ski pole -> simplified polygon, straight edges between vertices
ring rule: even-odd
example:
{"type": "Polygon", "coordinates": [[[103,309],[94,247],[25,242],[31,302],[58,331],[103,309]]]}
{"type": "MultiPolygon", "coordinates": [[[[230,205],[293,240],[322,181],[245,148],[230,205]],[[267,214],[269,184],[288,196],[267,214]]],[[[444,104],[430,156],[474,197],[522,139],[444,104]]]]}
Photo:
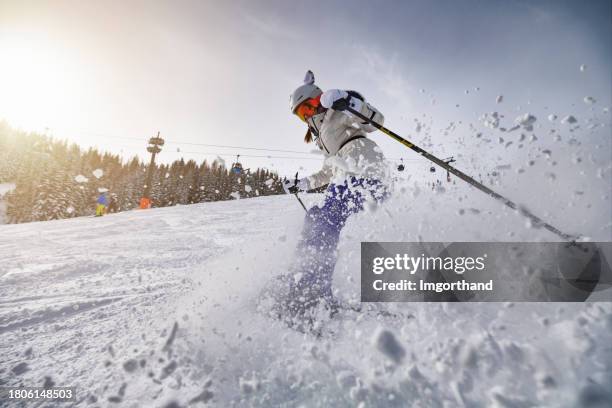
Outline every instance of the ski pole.
{"type": "Polygon", "coordinates": [[[567,241],[574,241],[577,237],[563,232],[551,225],[547,223],[524,208],[519,208],[517,204],[492,190],[476,180],[447,163],[381,125],[368,118],[350,107],[347,107],[346,110],[394,139],[410,149],[418,153],[464,181],[480,190],[486,194],[502,202],[507,206],[514,210],[518,210],[528,218],[529,218],[534,225],[539,225],[567,241]]]}
{"type": "Polygon", "coordinates": [[[299,194],[295,193],[295,197],[296,197],[298,201],[306,212],[308,212],[307,208],[306,207],[299,196],[297,195],[299,194]]]}
{"type": "MultiPolygon", "coordinates": [[[[297,191],[294,193],[296,198],[306,212],[308,212],[307,208],[306,207],[300,197],[299,198],[298,193],[297,191]]],[[[297,171],[295,177],[295,181],[294,185],[297,186],[298,180],[298,173],[297,171]]]]}

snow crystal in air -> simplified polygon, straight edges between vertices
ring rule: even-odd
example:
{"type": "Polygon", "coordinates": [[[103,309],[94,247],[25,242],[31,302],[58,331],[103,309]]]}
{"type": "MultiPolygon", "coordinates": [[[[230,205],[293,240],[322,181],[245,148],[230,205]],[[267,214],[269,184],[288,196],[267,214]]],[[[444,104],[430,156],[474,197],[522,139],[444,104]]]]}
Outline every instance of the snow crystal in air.
{"type": "Polygon", "coordinates": [[[11,369],[12,373],[16,375],[20,375],[31,369],[30,368],[26,362],[22,362],[18,364],[11,369]]]}
{"type": "Polygon", "coordinates": [[[577,120],[574,116],[570,115],[566,116],[561,120],[561,123],[566,124],[573,124],[577,122],[577,120]]]}
{"type": "Polygon", "coordinates": [[[84,183],[88,182],[88,178],[80,174],[74,178],[77,183],[84,183]]]}
{"type": "Polygon", "coordinates": [[[251,192],[252,190],[251,186],[247,185],[245,185],[245,191],[247,192],[251,192]]]}
{"type": "Polygon", "coordinates": [[[104,174],[103,170],[99,168],[93,171],[92,170],[92,174],[98,179],[100,179],[104,174]]]}
{"type": "Polygon", "coordinates": [[[259,382],[255,379],[248,380],[243,378],[239,378],[239,385],[240,389],[243,394],[250,394],[259,389],[259,382]]]}
{"type": "Polygon", "coordinates": [[[548,120],[551,121],[551,122],[556,120],[557,119],[557,115],[553,114],[551,114],[548,116],[548,120]]]}
{"type": "Polygon", "coordinates": [[[406,353],[404,348],[399,342],[394,334],[390,331],[386,329],[380,329],[374,334],[373,341],[377,349],[396,364],[400,364],[402,361],[406,353]]]}
{"type": "MultiPolygon", "coordinates": [[[[189,401],[190,404],[197,404],[195,403],[201,402],[205,404],[209,401],[214,397],[214,393],[208,389],[204,389],[201,393],[196,396],[189,401]]],[[[211,383],[210,380],[204,385],[206,388],[210,386],[211,383]]]]}
{"type": "Polygon", "coordinates": [[[303,276],[303,273],[299,272],[297,274],[296,272],[293,276],[295,284],[299,283],[303,276]]]}
{"type": "Polygon", "coordinates": [[[70,206],[66,208],[66,212],[69,214],[71,214],[75,211],[74,207],[70,206]]]}
{"type": "Polygon", "coordinates": [[[525,114],[518,117],[515,120],[516,123],[521,126],[526,130],[528,131],[532,131],[533,129],[533,125],[536,121],[537,120],[535,116],[530,114],[531,113],[525,113],[525,114]]]}
{"type": "Polygon", "coordinates": [[[579,68],[581,72],[585,72],[587,68],[588,67],[584,64],[581,64],[579,68]]]}
{"type": "Polygon", "coordinates": [[[490,113],[485,113],[485,114],[481,116],[480,120],[483,122],[484,126],[493,129],[495,129],[499,127],[499,116],[498,112],[494,112],[490,113]]]}
{"type": "Polygon", "coordinates": [[[274,183],[274,179],[270,178],[271,179],[266,180],[264,184],[269,187],[272,187],[270,186],[274,183]]]}
{"type": "Polygon", "coordinates": [[[365,205],[366,211],[371,212],[378,210],[378,202],[375,200],[367,200],[365,205]]]}
{"type": "Polygon", "coordinates": [[[341,371],[336,377],[336,381],[338,385],[342,388],[347,390],[353,387],[356,383],[357,379],[354,374],[349,371],[341,371]]]}
{"type": "Polygon", "coordinates": [[[587,96],[583,99],[586,104],[592,104],[596,103],[596,99],[590,96],[587,96]]]}
{"type": "Polygon", "coordinates": [[[337,156],[330,156],[326,158],[325,163],[327,165],[334,169],[335,169],[336,172],[344,172],[342,173],[349,171],[349,163],[343,159],[337,156]]]}
{"type": "Polygon", "coordinates": [[[496,103],[498,103],[498,104],[502,102],[503,100],[503,95],[498,95],[496,99],[496,103]]]}
{"type": "Polygon", "coordinates": [[[126,372],[131,373],[135,371],[138,367],[138,363],[137,360],[133,359],[129,359],[123,363],[123,367],[126,372]]]}
{"type": "Polygon", "coordinates": [[[240,196],[239,192],[233,192],[229,195],[235,199],[238,199],[236,200],[240,199],[240,196]]]}

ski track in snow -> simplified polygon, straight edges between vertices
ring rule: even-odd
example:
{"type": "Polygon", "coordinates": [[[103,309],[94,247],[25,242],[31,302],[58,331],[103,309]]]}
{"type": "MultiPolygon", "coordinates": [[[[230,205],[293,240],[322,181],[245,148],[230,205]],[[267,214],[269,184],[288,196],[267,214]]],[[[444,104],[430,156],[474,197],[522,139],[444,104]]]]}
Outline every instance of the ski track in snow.
{"type": "MultiPolygon", "coordinates": [[[[600,398],[612,398],[602,384],[612,384],[612,306],[608,303],[580,304],[418,303],[381,305],[388,310],[402,313],[402,319],[357,313],[326,323],[327,334],[320,339],[295,332],[253,310],[259,292],[272,277],[289,269],[304,212],[291,195],[120,213],[101,217],[0,226],[0,354],[0,386],[40,386],[47,381],[77,388],[77,406],[190,406],[359,406],[476,407],[579,406],[600,398]]],[[[410,183],[379,209],[367,211],[351,219],[342,234],[334,285],[337,296],[350,303],[359,300],[359,242],[367,240],[393,241],[510,240],[556,240],[545,231],[527,227],[521,216],[464,186],[450,186],[443,192],[410,183]],[[444,203],[444,197],[466,194],[464,200],[444,203]],[[470,209],[457,216],[459,208],[470,209]]],[[[310,205],[321,197],[303,196],[310,205]]]]}

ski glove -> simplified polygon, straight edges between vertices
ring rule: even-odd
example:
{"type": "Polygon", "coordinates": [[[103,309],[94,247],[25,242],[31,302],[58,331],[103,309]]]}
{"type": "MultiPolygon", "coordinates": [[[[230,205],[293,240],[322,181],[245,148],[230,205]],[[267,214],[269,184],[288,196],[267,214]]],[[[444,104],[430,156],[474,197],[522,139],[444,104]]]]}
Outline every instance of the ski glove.
{"type": "Polygon", "coordinates": [[[332,105],[332,109],[338,111],[343,111],[347,109],[350,105],[349,104],[350,97],[346,97],[348,98],[342,98],[335,101],[332,105]]]}
{"type": "Polygon", "coordinates": [[[283,184],[282,183],[285,193],[290,194],[296,194],[299,192],[308,191],[309,187],[308,179],[304,178],[296,181],[285,180],[283,184]]]}

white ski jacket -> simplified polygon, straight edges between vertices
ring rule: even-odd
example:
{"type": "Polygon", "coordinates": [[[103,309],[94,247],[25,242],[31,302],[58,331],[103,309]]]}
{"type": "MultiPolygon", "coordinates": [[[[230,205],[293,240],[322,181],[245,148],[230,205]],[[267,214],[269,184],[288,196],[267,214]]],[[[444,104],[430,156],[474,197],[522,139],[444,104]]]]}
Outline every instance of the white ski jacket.
{"type": "Polygon", "coordinates": [[[366,137],[367,133],[373,132],[377,129],[347,111],[335,111],[331,107],[336,100],[350,96],[349,106],[365,116],[382,125],[384,121],[383,115],[371,105],[357,92],[332,89],[323,93],[321,97],[321,105],[328,109],[324,112],[309,119],[307,124],[318,132],[317,145],[327,156],[322,169],[318,172],[306,178],[308,189],[313,189],[329,183],[337,176],[346,179],[351,177],[381,179],[384,175],[383,165],[384,159],[382,152],[376,143],[366,137]]]}

